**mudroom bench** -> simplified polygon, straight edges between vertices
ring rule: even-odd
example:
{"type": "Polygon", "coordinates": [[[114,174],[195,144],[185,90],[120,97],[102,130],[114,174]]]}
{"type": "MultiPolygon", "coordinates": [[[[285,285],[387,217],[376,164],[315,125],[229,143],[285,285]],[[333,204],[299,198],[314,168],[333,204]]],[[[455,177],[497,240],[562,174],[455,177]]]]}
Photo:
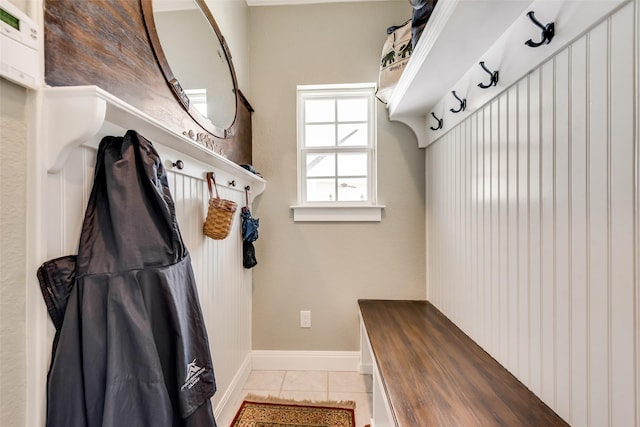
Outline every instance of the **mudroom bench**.
{"type": "Polygon", "coordinates": [[[361,323],[361,364],[364,372],[368,371],[373,374],[373,394],[372,427],[396,426],[401,427],[438,426],[569,426],[565,422],[511,374],[427,301],[385,300],[359,300],[361,323]]]}

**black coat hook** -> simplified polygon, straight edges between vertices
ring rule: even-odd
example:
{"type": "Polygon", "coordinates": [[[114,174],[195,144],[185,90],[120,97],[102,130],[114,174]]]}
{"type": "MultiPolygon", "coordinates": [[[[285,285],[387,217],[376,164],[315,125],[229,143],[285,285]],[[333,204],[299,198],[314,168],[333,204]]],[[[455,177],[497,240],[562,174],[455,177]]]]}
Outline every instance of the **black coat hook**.
{"type": "Polygon", "coordinates": [[[245,209],[248,209],[249,203],[249,198],[248,194],[250,190],[250,186],[248,185],[244,187],[245,195],[245,208],[243,208],[243,213],[245,209]]]}
{"type": "Polygon", "coordinates": [[[181,160],[177,160],[176,162],[172,162],[172,166],[178,168],[176,169],[182,170],[184,167],[184,162],[181,160]]]}
{"type": "Polygon", "coordinates": [[[435,131],[443,128],[443,119],[438,119],[434,113],[432,111],[431,114],[436,121],[437,119],[438,125],[438,126],[434,128],[432,125],[430,128],[431,130],[435,131]]]}
{"type": "Polygon", "coordinates": [[[534,11],[529,11],[527,14],[533,23],[537,26],[542,30],[542,40],[539,42],[534,42],[531,38],[524,43],[528,46],[533,47],[538,47],[544,44],[549,44],[554,36],[555,32],[554,23],[552,22],[544,26],[541,22],[537,21],[534,15],[534,11]]]}
{"type": "Polygon", "coordinates": [[[478,86],[483,89],[486,89],[492,86],[496,86],[498,82],[498,71],[493,72],[488,69],[485,65],[484,61],[482,61],[479,63],[482,68],[490,75],[491,79],[489,84],[479,83],[478,86]]]}
{"type": "Polygon", "coordinates": [[[460,105],[458,109],[455,109],[451,108],[450,111],[454,113],[458,113],[466,110],[466,98],[462,99],[459,97],[458,96],[455,91],[452,91],[453,96],[460,102],[460,105]]]}

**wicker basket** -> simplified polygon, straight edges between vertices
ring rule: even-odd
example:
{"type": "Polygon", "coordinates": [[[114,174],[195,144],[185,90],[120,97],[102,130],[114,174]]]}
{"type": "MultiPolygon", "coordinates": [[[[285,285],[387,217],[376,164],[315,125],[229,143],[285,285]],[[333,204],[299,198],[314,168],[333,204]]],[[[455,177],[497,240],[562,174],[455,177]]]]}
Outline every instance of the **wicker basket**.
{"type": "Polygon", "coordinates": [[[233,222],[233,218],[238,204],[230,200],[222,199],[219,196],[213,172],[207,174],[207,181],[209,193],[209,200],[207,216],[203,228],[204,234],[212,239],[219,240],[225,239],[229,234],[233,222]],[[212,183],[216,193],[216,197],[213,197],[212,190],[212,183]]]}

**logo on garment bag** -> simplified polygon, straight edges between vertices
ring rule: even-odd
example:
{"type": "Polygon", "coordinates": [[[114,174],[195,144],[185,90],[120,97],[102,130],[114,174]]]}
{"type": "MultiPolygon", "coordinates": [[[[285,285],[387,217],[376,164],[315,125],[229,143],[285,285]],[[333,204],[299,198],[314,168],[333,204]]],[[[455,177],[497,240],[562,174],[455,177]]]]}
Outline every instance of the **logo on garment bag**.
{"type": "Polygon", "coordinates": [[[205,368],[200,367],[196,365],[196,358],[191,363],[187,364],[186,379],[184,384],[182,385],[181,390],[187,389],[191,389],[194,385],[200,381],[200,376],[205,372],[205,368]]]}

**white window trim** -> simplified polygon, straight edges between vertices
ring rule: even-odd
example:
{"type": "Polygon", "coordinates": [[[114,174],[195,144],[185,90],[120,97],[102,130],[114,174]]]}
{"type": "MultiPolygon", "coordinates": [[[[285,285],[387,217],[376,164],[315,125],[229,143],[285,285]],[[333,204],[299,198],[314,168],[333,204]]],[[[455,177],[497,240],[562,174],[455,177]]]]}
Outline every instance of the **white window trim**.
{"type": "Polygon", "coordinates": [[[378,222],[382,220],[382,211],[385,206],[377,204],[377,120],[375,91],[376,83],[360,83],[358,84],[314,85],[299,85],[297,95],[297,170],[298,204],[290,206],[293,211],[294,222],[344,222],[349,221],[378,222]],[[369,200],[365,202],[304,202],[303,186],[306,181],[302,166],[301,149],[300,144],[302,140],[300,121],[303,105],[300,89],[308,91],[318,90],[326,92],[352,90],[359,92],[363,89],[373,89],[371,95],[371,105],[373,109],[371,116],[370,129],[373,139],[369,159],[369,172],[368,177],[370,181],[369,200]]]}
{"type": "Polygon", "coordinates": [[[291,207],[293,210],[293,218],[295,222],[380,222],[382,219],[382,210],[386,207],[383,205],[354,206],[339,206],[335,205],[329,206],[312,206],[296,205],[291,207]]]}

